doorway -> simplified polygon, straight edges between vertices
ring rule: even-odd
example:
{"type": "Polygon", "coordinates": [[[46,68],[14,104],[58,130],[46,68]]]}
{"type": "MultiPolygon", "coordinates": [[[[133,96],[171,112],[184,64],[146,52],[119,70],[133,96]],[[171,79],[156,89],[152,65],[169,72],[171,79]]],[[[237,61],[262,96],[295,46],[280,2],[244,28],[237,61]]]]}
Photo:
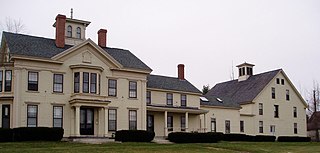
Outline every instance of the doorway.
{"type": "Polygon", "coordinates": [[[92,108],[81,108],[80,111],[80,134],[83,135],[94,135],[94,109],[92,108]]]}
{"type": "Polygon", "coordinates": [[[10,128],[10,105],[2,105],[2,128],[10,128]]]}
{"type": "Polygon", "coordinates": [[[154,116],[152,115],[147,115],[147,131],[152,131],[153,133],[154,129],[154,116]]]}

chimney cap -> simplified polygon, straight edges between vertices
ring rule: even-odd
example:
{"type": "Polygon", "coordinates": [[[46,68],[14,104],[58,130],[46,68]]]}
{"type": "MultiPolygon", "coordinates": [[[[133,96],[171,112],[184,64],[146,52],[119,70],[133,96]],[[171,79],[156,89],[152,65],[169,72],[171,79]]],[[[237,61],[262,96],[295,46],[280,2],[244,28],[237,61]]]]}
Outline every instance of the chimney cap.
{"type": "Polygon", "coordinates": [[[66,19],[66,16],[61,14],[59,14],[56,16],[56,20],[57,18],[61,18],[66,19]]]}
{"type": "Polygon", "coordinates": [[[97,33],[99,34],[100,33],[107,33],[107,30],[105,29],[101,29],[100,30],[99,29],[97,33]]]}

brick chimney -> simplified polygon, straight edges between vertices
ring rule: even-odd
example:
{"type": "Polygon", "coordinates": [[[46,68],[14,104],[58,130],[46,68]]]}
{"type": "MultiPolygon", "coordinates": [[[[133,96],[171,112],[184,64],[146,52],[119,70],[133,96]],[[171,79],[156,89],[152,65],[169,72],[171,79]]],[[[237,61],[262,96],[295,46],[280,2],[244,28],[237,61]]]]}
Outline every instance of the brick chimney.
{"type": "Polygon", "coordinates": [[[98,45],[101,47],[106,47],[107,40],[105,39],[107,39],[107,35],[105,34],[107,34],[107,30],[105,29],[100,29],[98,32],[98,45]]]}
{"type": "Polygon", "coordinates": [[[184,66],[185,68],[184,64],[179,64],[178,67],[178,79],[181,80],[185,80],[184,75],[184,66]]]}
{"type": "Polygon", "coordinates": [[[64,15],[58,14],[56,17],[56,37],[55,42],[57,47],[62,48],[64,48],[65,44],[65,32],[66,16],[64,15]]]}

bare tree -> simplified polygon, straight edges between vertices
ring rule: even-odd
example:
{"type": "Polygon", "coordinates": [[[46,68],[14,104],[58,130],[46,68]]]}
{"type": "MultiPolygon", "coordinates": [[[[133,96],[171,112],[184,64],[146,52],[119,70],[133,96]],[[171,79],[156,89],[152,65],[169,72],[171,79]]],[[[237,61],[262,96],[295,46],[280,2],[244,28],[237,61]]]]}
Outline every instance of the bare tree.
{"type": "Polygon", "coordinates": [[[2,23],[0,22],[1,33],[0,34],[0,43],[1,41],[2,35],[2,31],[12,32],[14,33],[18,33],[25,32],[26,29],[24,24],[23,23],[21,19],[17,20],[13,19],[9,17],[6,17],[5,22],[6,23],[2,23]]]}
{"type": "Polygon", "coordinates": [[[308,103],[308,109],[307,113],[309,117],[310,116],[315,112],[320,110],[320,87],[318,82],[316,81],[314,81],[314,83],[313,88],[311,93],[309,93],[310,97],[307,101],[308,103]]]}

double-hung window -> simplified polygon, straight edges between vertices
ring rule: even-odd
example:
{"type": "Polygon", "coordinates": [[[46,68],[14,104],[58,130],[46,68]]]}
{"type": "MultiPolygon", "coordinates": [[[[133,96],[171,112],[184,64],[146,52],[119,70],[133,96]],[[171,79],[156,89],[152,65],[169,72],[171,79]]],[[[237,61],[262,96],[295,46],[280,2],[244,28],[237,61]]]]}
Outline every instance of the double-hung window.
{"type": "Polygon", "coordinates": [[[5,87],[4,91],[6,92],[10,92],[12,88],[12,71],[10,70],[6,70],[5,73],[5,87]]]}
{"type": "Polygon", "coordinates": [[[63,126],[63,107],[61,106],[53,106],[53,127],[57,127],[62,128],[63,126]]]}
{"type": "Polygon", "coordinates": [[[276,94],[275,93],[275,88],[273,87],[271,88],[272,92],[272,99],[275,99],[276,94]]]}
{"type": "Polygon", "coordinates": [[[168,131],[173,131],[173,116],[169,115],[167,117],[167,125],[168,131]]]}
{"type": "Polygon", "coordinates": [[[259,103],[259,115],[263,115],[263,103],[259,103]]]}
{"type": "Polygon", "coordinates": [[[117,129],[117,125],[116,127],[117,121],[117,110],[115,109],[109,109],[108,112],[108,130],[111,131],[116,131],[117,129]]]}
{"type": "Polygon", "coordinates": [[[225,123],[225,132],[226,134],[230,133],[230,120],[226,120],[225,123]]]}
{"type": "Polygon", "coordinates": [[[240,132],[244,132],[244,121],[240,121],[240,132]]]}
{"type": "Polygon", "coordinates": [[[137,82],[133,81],[129,81],[129,98],[137,98],[137,82]]]}
{"type": "Polygon", "coordinates": [[[129,110],[129,130],[137,130],[137,111],[135,110],[129,110]]]}
{"type": "Polygon", "coordinates": [[[187,104],[187,96],[183,94],[182,96],[181,94],[181,106],[186,106],[187,104]]]}
{"type": "Polygon", "coordinates": [[[297,118],[297,107],[293,107],[293,117],[296,118],[297,118]]]}
{"type": "Polygon", "coordinates": [[[286,100],[289,101],[290,99],[290,94],[288,88],[286,91],[286,100]]]}
{"type": "Polygon", "coordinates": [[[146,96],[146,102],[147,104],[151,104],[151,91],[147,91],[146,96]]]}
{"type": "Polygon", "coordinates": [[[27,127],[37,127],[37,123],[39,122],[37,120],[38,116],[38,106],[36,105],[27,105],[27,127]]]}
{"type": "Polygon", "coordinates": [[[76,32],[76,38],[81,39],[81,28],[79,27],[77,27],[76,32]]]}
{"type": "Polygon", "coordinates": [[[111,79],[109,79],[108,82],[108,96],[111,96],[116,97],[117,95],[117,80],[111,79]]]}
{"type": "Polygon", "coordinates": [[[80,89],[80,73],[79,72],[75,72],[74,75],[74,93],[79,93],[80,89]]]}
{"type": "Polygon", "coordinates": [[[297,125],[298,127],[297,123],[294,123],[294,134],[298,134],[298,128],[297,125]]]}
{"type": "Polygon", "coordinates": [[[53,92],[55,92],[62,93],[63,91],[63,74],[54,74],[53,77],[53,92]]]}
{"type": "Polygon", "coordinates": [[[181,131],[185,131],[186,129],[186,117],[185,116],[181,116],[181,131]]]}
{"type": "Polygon", "coordinates": [[[28,90],[31,91],[38,91],[38,72],[33,72],[29,71],[28,74],[28,90]]]}
{"type": "Polygon", "coordinates": [[[72,27],[69,25],[67,28],[67,37],[71,38],[72,36],[72,27]]]}
{"type": "Polygon", "coordinates": [[[259,121],[259,133],[263,133],[263,121],[259,121]]]}
{"type": "Polygon", "coordinates": [[[3,72],[4,71],[0,70],[0,92],[2,92],[3,80],[3,72]]]}
{"type": "Polygon", "coordinates": [[[274,105],[274,116],[275,118],[279,118],[279,105],[274,105]]]}
{"type": "Polygon", "coordinates": [[[96,93],[97,91],[96,92],[97,88],[97,74],[95,73],[91,73],[90,76],[90,93],[96,93]]]}
{"type": "Polygon", "coordinates": [[[167,93],[167,105],[168,105],[172,106],[173,104],[173,94],[171,93],[167,93]]]}
{"type": "Polygon", "coordinates": [[[83,91],[83,93],[89,93],[89,73],[87,72],[83,72],[83,85],[82,83],[83,87],[82,85],[83,91]]]}

